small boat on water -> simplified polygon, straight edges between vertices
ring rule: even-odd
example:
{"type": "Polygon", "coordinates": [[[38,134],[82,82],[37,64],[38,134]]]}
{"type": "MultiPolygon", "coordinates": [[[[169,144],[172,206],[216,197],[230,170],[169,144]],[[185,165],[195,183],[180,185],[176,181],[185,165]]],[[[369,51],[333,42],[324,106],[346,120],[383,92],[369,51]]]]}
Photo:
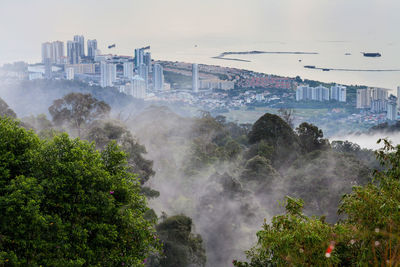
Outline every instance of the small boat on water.
{"type": "Polygon", "coordinates": [[[383,56],[379,53],[371,53],[361,52],[364,56],[365,57],[380,57],[383,56]]]}
{"type": "Polygon", "coordinates": [[[330,71],[330,69],[326,68],[321,69],[324,71],[330,71]]]}
{"type": "Polygon", "coordinates": [[[346,57],[347,56],[351,55],[351,53],[345,53],[346,57]]]}
{"type": "Polygon", "coordinates": [[[314,69],[317,68],[313,65],[305,65],[304,68],[314,69]]]}

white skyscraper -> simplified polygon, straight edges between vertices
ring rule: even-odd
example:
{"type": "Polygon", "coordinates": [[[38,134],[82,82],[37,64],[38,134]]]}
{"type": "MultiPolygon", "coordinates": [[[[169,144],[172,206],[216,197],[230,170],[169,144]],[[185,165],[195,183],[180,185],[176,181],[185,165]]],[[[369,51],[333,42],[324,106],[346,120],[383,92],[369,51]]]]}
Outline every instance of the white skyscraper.
{"type": "Polygon", "coordinates": [[[71,64],[79,64],[81,58],[79,52],[80,54],[80,47],[79,43],[72,41],[68,41],[67,44],[67,51],[68,63],[71,64]]]}
{"type": "Polygon", "coordinates": [[[82,35],[75,35],[74,38],[74,42],[77,42],[79,47],[79,55],[81,58],[85,56],[85,51],[84,40],[84,36],[82,35]]]}
{"type": "Polygon", "coordinates": [[[133,62],[124,62],[123,65],[123,76],[128,79],[132,79],[133,77],[133,62]]]}
{"type": "Polygon", "coordinates": [[[370,90],[368,89],[358,89],[357,92],[356,104],[356,108],[370,108],[371,106],[371,99],[370,90]]]}
{"type": "Polygon", "coordinates": [[[392,121],[397,120],[397,102],[398,98],[394,97],[396,96],[391,95],[387,104],[387,119],[392,121]]]}
{"type": "Polygon", "coordinates": [[[93,40],[89,40],[87,41],[88,57],[93,60],[96,54],[95,53],[96,49],[97,51],[97,40],[95,39],[93,40]]]}
{"type": "Polygon", "coordinates": [[[163,68],[160,64],[156,64],[154,65],[153,76],[153,84],[154,90],[158,91],[162,91],[164,87],[164,79],[163,68]]]}
{"type": "Polygon", "coordinates": [[[45,60],[49,58],[49,59],[53,60],[53,54],[52,43],[48,42],[44,43],[42,43],[42,63],[45,63],[45,60]]]}
{"type": "Polygon", "coordinates": [[[116,65],[112,63],[108,63],[104,61],[102,61],[100,65],[101,74],[100,85],[102,87],[111,87],[116,80],[116,65]]]}
{"type": "Polygon", "coordinates": [[[56,41],[54,42],[47,42],[42,44],[42,63],[46,63],[45,62],[46,59],[50,59],[51,63],[54,64],[61,64],[63,63],[64,53],[64,43],[60,41],[56,41]]]}
{"type": "Polygon", "coordinates": [[[146,97],[146,85],[145,80],[138,75],[135,75],[131,81],[131,83],[129,88],[126,92],[136,98],[143,99],[146,97]]]}
{"type": "Polygon", "coordinates": [[[193,92],[197,93],[199,90],[199,85],[198,68],[198,64],[193,64],[192,67],[192,88],[193,92]]]}
{"type": "Polygon", "coordinates": [[[144,63],[144,52],[143,48],[137,48],[139,49],[135,49],[135,53],[134,62],[136,70],[140,65],[144,63]]]}
{"type": "Polygon", "coordinates": [[[148,88],[148,86],[149,74],[147,65],[146,65],[143,63],[139,65],[138,72],[139,76],[145,81],[146,87],[146,91],[148,88]]]}
{"type": "Polygon", "coordinates": [[[332,100],[336,100],[340,102],[346,102],[346,87],[344,86],[338,85],[334,85],[336,86],[332,86],[330,92],[331,98],[332,100]]]}

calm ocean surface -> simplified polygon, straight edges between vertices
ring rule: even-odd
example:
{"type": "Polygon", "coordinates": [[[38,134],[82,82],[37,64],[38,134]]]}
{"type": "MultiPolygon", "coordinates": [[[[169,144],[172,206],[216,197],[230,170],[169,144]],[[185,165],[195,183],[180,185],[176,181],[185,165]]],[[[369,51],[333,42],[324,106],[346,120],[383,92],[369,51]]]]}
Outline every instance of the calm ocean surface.
{"type": "Polygon", "coordinates": [[[152,45],[153,58],[166,60],[191,62],[241,68],[272,74],[293,77],[298,75],[302,78],[345,84],[353,84],[382,87],[390,89],[394,89],[400,86],[400,72],[359,72],[337,71],[328,71],[305,69],[303,65],[313,65],[324,68],[351,69],[360,69],[364,70],[371,69],[400,69],[400,43],[359,43],[343,41],[316,41],[312,42],[273,42],[241,44],[205,43],[192,44],[174,43],[173,47],[152,45]],[[226,51],[250,51],[253,50],[280,52],[317,52],[317,55],[293,55],[271,54],[243,55],[232,55],[226,57],[250,60],[251,62],[230,61],[210,58],[226,51]],[[383,57],[372,58],[364,57],[361,52],[380,52],[383,57]],[[344,55],[349,52],[352,55],[344,55]]]}

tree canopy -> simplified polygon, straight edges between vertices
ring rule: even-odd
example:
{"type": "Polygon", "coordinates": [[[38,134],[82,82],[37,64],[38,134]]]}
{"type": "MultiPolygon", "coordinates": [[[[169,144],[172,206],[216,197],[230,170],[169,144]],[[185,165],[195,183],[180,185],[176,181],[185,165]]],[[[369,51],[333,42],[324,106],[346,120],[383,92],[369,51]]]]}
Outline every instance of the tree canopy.
{"type": "Polygon", "coordinates": [[[113,142],[101,152],[96,151],[94,145],[78,139],[70,139],[65,133],[50,140],[42,141],[32,132],[22,128],[12,118],[0,118],[0,252],[0,264],[35,266],[140,266],[152,251],[158,251],[159,244],[152,228],[152,223],[143,218],[144,213],[148,210],[145,199],[140,193],[140,186],[134,175],[126,171],[126,156],[113,142]]]}
{"type": "Polygon", "coordinates": [[[78,131],[78,136],[81,136],[81,131],[82,127],[89,124],[98,119],[106,117],[109,113],[111,109],[110,106],[103,101],[99,101],[90,94],[74,93],[69,93],[60,99],[54,100],[53,105],[49,107],[49,112],[51,115],[54,123],[59,126],[66,124],[78,131]]]}

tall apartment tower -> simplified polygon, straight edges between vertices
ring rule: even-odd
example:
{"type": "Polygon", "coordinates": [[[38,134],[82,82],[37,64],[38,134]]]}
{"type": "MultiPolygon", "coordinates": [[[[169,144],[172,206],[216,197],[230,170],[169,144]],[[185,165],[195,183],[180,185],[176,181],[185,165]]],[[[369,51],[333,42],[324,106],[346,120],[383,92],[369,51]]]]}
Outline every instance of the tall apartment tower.
{"type": "Polygon", "coordinates": [[[151,53],[150,52],[146,52],[145,54],[144,52],[143,59],[143,63],[148,67],[148,71],[151,72],[152,72],[151,56],[151,53]]]}
{"type": "Polygon", "coordinates": [[[134,59],[135,69],[137,69],[141,66],[140,65],[144,63],[144,50],[142,48],[138,48],[136,49],[135,50],[135,54],[134,59]]]}
{"type": "Polygon", "coordinates": [[[197,93],[199,90],[199,85],[198,68],[198,63],[197,65],[196,63],[192,65],[192,88],[193,92],[197,93]]]}
{"type": "Polygon", "coordinates": [[[74,42],[77,42],[79,47],[79,55],[81,58],[85,56],[85,51],[84,40],[84,36],[82,35],[75,35],[74,38],[74,42]]]}
{"type": "Polygon", "coordinates": [[[144,99],[146,96],[146,83],[144,79],[137,75],[135,75],[132,80],[131,86],[129,91],[127,92],[131,95],[136,98],[140,99],[144,99]]]}
{"type": "Polygon", "coordinates": [[[123,76],[128,79],[132,79],[133,77],[133,62],[124,62],[123,65],[123,76]]]}
{"type": "Polygon", "coordinates": [[[46,59],[50,59],[51,64],[61,64],[63,63],[64,53],[64,43],[60,41],[56,41],[54,42],[47,42],[42,44],[42,64],[43,62],[44,64],[46,59]]]}
{"type": "Polygon", "coordinates": [[[67,44],[67,53],[68,63],[71,64],[79,64],[80,62],[81,57],[80,56],[80,46],[78,42],[72,41],[68,41],[67,44]]]}
{"type": "Polygon", "coordinates": [[[64,53],[64,42],[60,41],[56,41],[52,43],[53,57],[53,63],[57,64],[61,64],[63,63],[64,53]]]}
{"type": "Polygon", "coordinates": [[[164,79],[163,68],[160,64],[156,64],[154,65],[153,76],[153,84],[154,90],[158,91],[162,91],[164,88],[164,79]]]}
{"type": "Polygon", "coordinates": [[[46,59],[50,58],[52,61],[53,57],[53,54],[52,43],[48,42],[44,43],[42,43],[42,63],[44,64],[46,59]]]}
{"type": "Polygon", "coordinates": [[[397,104],[398,98],[392,95],[389,98],[387,105],[387,119],[392,121],[397,120],[397,104]]]}
{"type": "Polygon", "coordinates": [[[102,61],[100,65],[100,70],[101,74],[100,85],[102,87],[111,87],[116,80],[116,65],[112,63],[108,63],[104,61],[102,61]]]}
{"type": "Polygon", "coordinates": [[[357,91],[356,108],[370,108],[371,106],[371,99],[370,90],[368,89],[358,89],[357,91]]]}
{"type": "Polygon", "coordinates": [[[138,66],[138,73],[141,78],[145,81],[146,87],[146,91],[148,88],[148,84],[149,76],[148,67],[143,63],[138,66]]]}
{"type": "Polygon", "coordinates": [[[346,87],[344,86],[338,85],[334,85],[336,86],[332,86],[330,90],[330,95],[332,100],[336,100],[340,102],[346,102],[346,87]]]}
{"type": "Polygon", "coordinates": [[[95,56],[95,52],[97,49],[97,40],[95,39],[93,40],[88,40],[87,43],[87,48],[88,52],[87,56],[91,59],[93,60],[95,56]]]}

